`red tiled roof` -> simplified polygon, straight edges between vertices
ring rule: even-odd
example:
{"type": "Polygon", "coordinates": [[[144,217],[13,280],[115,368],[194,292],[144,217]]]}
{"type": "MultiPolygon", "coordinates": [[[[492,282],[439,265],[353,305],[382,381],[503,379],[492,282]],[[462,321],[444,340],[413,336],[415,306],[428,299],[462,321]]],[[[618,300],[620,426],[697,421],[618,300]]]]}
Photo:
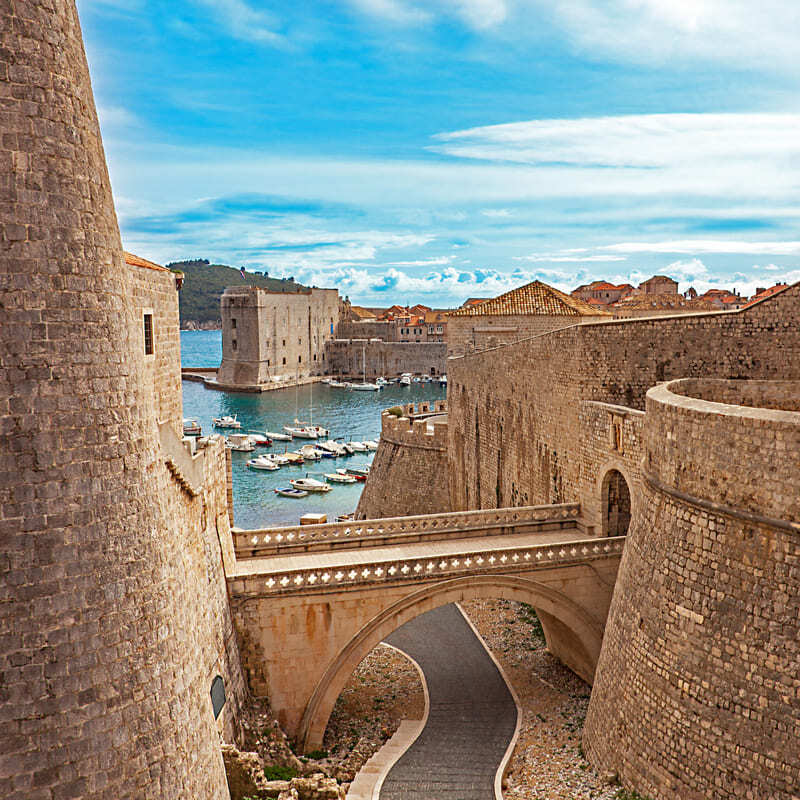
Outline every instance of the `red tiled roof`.
{"type": "Polygon", "coordinates": [[[124,251],[124,255],[125,263],[131,266],[134,266],[151,269],[158,271],[170,271],[166,267],[159,265],[154,262],[149,261],[126,251],[124,251]]]}
{"type": "Polygon", "coordinates": [[[788,284],[784,283],[780,283],[766,289],[753,297],[742,307],[748,307],[756,303],[766,299],[788,288],[788,284]]]}
{"type": "Polygon", "coordinates": [[[566,294],[538,280],[471,307],[463,307],[451,313],[450,316],[533,315],[564,316],[611,316],[604,312],[596,309],[579,299],[566,294]]]}

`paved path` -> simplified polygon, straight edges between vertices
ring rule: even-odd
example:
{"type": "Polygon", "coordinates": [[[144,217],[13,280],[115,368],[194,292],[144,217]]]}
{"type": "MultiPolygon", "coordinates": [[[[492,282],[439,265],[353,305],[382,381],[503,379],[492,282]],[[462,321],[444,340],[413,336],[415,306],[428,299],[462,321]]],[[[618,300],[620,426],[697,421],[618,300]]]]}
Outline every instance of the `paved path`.
{"type": "Polygon", "coordinates": [[[388,642],[407,653],[416,660],[424,672],[430,696],[430,713],[424,730],[416,741],[391,769],[382,786],[379,800],[493,800],[495,775],[514,732],[517,718],[516,705],[498,669],[456,606],[451,604],[428,612],[407,623],[387,638],[388,642]]]}

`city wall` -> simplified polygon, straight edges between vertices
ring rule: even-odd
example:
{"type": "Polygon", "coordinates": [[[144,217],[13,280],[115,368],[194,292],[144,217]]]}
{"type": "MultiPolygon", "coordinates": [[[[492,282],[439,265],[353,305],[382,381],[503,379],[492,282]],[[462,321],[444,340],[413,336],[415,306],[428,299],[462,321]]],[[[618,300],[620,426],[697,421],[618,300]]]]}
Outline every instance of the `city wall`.
{"type": "Polygon", "coordinates": [[[580,324],[587,320],[591,322],[596,320],[590,317],[555,315],[551,316],[545,315],[530,314],[526,315],[452,315],[447,318],[448,326],[448,356],[460,356],[465,354],[497,347],[551,331],[580,324]]]}
{"type": "Polygon", "coordinates": [[[655,800],[759,797],[792,798],[800,785],[800,752],[797,748],[800,644],[800,384],[690,379],[656,386],[647,393],[642,498],[634,514],[613,598],[584,733],[586,755],[597,767],[616,771],[624,784],[655,800]]]}
{"type": "Polygon", "coordinates": [[[447,419],[445,402],[421,403],[415,408],[413,403],[404,407],[404,415],[399,417],[385,411],[382,415],[382,431],[378,450],[373,461],[370,473],[356,511],[356,519],[362,519],[445,512],[450,510],[447,446],[447,419]]]}
{"type": "Polygon", "coordinates": [[[597,533],[603,531],[603,483],[610,468],[623,473],[635,506],[641,447],[641,422],[633,412],[643,410],[646,391],[658,382],[677,377],[706,376],[773,379],[800,378],[800,283],[739,312],[725,312],[577,325],[496,349],[448,360],[448,403],[451,506],[452,510],[580,501],[597,533]],[[612,447],[613,425],[621,425],[622,449],[612,447]],[[622,407],[615,416],[615,411],[591,402],[622,407]]]}
{"type": "Polygon", "coordinates": [[[397,376],[404,372],[429,375],[441,375],[446,373],[447,353],[447,344],[440,343],[389,342],[359,339],[348,340],[337,338],[326,343],[327,366],[330,373],[339,376],[362,377],[365,362],[367,380],[381,376],[388,377],[397,376]]]}

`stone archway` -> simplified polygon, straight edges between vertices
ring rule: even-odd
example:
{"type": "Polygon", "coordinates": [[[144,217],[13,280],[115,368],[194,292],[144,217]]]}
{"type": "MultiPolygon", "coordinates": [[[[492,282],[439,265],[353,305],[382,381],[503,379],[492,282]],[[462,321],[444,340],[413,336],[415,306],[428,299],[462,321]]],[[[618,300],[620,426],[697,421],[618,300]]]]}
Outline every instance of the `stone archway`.
{"type": "Polygon", "coordinates": [[[448,603],[479,598],[501,597],[529,603],[536,609],[542,623],[548,647],[553,654],[585,680],[591,684],[602,642],[602,628],[582,607],[567,596],[542,583],[527,578],[497,575],[457,579],[426,587],[404,598],[382,611],[357,633],[342,649],[319,681],[304,710],[296,739],[301,749],[305,751],[319,747],[335,702],[355,668],[373,647],[406,622],[429,610],[448,603]]]}
{"type": "Polygon", "coordinates": [[[627,534],[631,518],[631,498],[630,489],[624,476],[618,469],[610,469],[603,478],[602,489],[603,532],[605,536],[623,536],[627,534]]]}

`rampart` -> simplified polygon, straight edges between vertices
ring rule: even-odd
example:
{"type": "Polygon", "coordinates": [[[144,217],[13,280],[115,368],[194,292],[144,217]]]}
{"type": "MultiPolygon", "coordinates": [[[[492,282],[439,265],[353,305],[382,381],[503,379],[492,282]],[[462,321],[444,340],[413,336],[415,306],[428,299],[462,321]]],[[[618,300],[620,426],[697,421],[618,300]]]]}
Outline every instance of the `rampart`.
{"type": "Polygon", "coordinates": [[[642,456],[640,415],[647,390],[658,382],[677,377],[715,376],[723,378],[800,379],[800,283],[739,312],[724,312],[576,325],[513,344],[448,360],[448,416],[451,508],[455,510],[579,501],[598,533],[604,529],[605,488],[612,470],[623,476],[633,505],[636,501],[639,462],[642,456]]]}
{"type": "Polygon", "coordinates": [[[365,367],[367,379],[383,376],[388,377],[400,375],[404,372],[428,375],[446,374],[447,347],[445,343],[388,342],[376,340],[336,338],[327,342],[325,348],[327,368],[330,373],[336,375],[362,377],[365,367]]]}
{"type": "Polygon", "coordinates": [[[429,514],[449,511],[448,459],[447,454],[448,444],[446,406],[444,402],[405,405],[402,417],[384,411],[381,418],[382,428],[380,443],[356,511],[356,519],[402,516],[413,510],[415,514],[429,514]]]}
{"type": "Polygon", "coordinates": [[[800,719],[798,664],[800,660],[800,382],[678,380],[652,388],[646,396],[645,455],[641,500],[634,514],[612,603],[585,729],[584,744],[589,759],[600,767],[617,771],[624,783],[657,800],[758,797],[792,798],[800,784],[800,752],[796,746],[800,719]]]}

